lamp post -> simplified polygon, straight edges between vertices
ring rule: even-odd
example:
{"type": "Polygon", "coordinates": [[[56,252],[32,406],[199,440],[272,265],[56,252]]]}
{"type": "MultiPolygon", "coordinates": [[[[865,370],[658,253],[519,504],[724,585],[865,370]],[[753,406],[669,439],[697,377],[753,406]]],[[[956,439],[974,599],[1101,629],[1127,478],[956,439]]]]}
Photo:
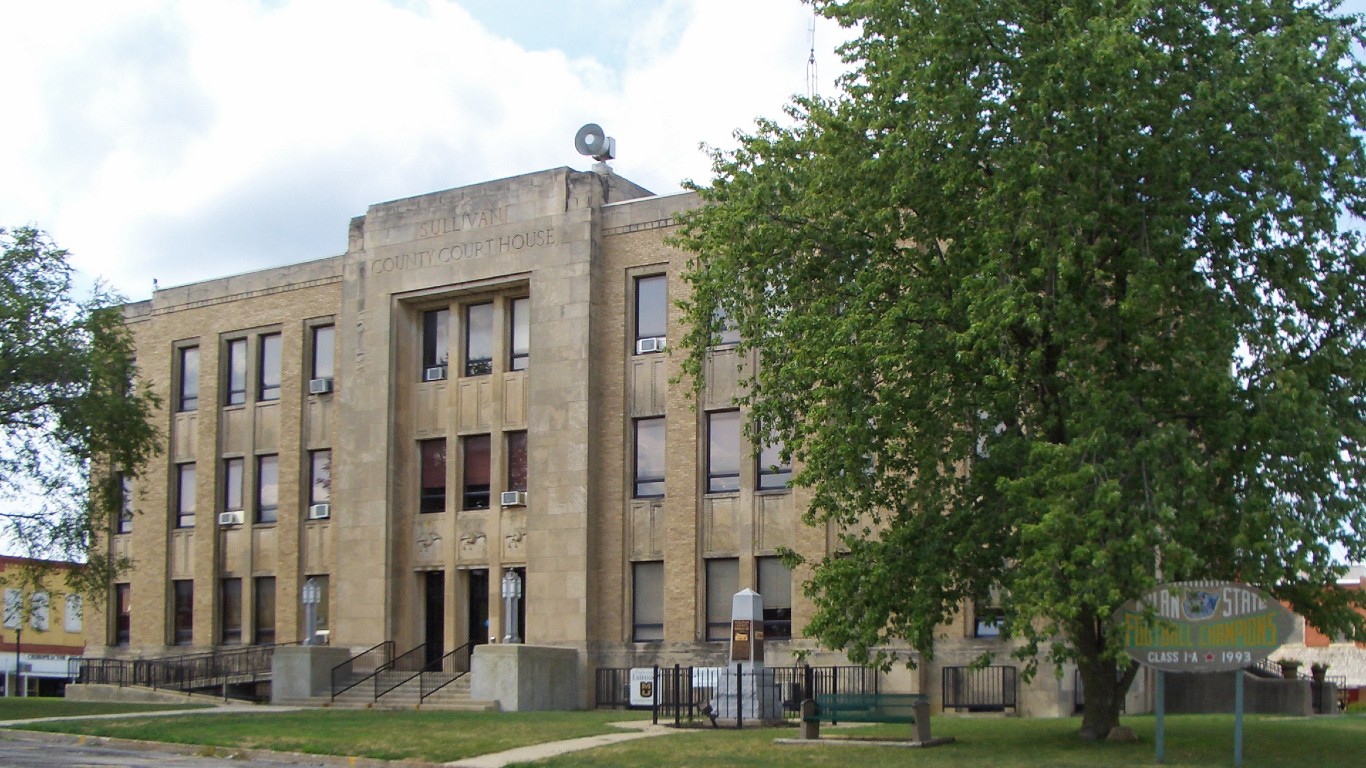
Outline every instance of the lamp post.
{"type": "Polygon", "coordinates": [[[507,570],[502,579],[501,585],[504,602],[504,621],[508,631],[503,640],[504,643],[520,643],[517,617],[518,613],[518,604],[523,595],[523,585],[521,579],[514,570],[507,570]]]}
{"type": "Polygon", "coordinates": [[[302,601],[305,607],[306,635],[304,645],[314,645],[318,643],[316,637],[317,631],[317,607],[321,598],[321,589],[315,578],[308,578],[302,588],[302,601]]]}

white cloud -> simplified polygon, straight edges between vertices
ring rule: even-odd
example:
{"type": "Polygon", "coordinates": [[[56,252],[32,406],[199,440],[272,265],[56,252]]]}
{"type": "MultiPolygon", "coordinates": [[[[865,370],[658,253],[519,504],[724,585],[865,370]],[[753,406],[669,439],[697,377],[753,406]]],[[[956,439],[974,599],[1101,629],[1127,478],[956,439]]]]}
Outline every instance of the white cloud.
{"type": "MultiPolygon", "coordinates": [[[[618,142],[617,172],[658,192],[673,192],[682,178],[706,179],[709,166],[697,143],[731,145],[730,134],[760,115],[777,116],[789,96],[804,89],[810,9],[794,0],[656,0],[563,6],[551,0],[496,4],[471,0],[499,34],[448,0],[282,0],[276,3],[124,0],[108,2],[6,3],[1,8],[0,77],[10,113],[0,126],[0,225],[38,224],[70,251],[83,274],[104,277],[133,300],[147,297],[153,277],[168,285],[340,253],[349,219],[375,202],[563,165],[586,168],[591,162],[572,151],[572,136],[583,122],[599,122],[618,142]]],[[[817,33],[826,66],[832,65],[833,31],[817,33]]]]}

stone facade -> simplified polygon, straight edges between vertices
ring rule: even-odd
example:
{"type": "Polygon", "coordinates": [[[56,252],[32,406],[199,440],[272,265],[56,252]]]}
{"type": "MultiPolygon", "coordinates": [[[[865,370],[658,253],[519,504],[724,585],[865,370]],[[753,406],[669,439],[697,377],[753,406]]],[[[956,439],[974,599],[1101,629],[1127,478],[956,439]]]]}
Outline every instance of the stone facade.
{"type": "MultiPolygon", "coordinates": [[[[154,292],[152,300],[127,306],[141,372],[161,398],[166,449],[134,485],[132,530],[112,534],[111,548],[136,566],[87,627],[91,655],[163,655],[232,644],[305,640],[300,590],[309,577],[325,583],[324,622],[328,643],[358,651],[390,639],[403,651],[426,642],[434,654],[507,635],[499,583],[509,570],[524,578],[525,641],[576,650],[586,706],[595,667],[723,663],[726,643],[709,638],[709,571],[736,589],[764,590],[760,572],[776,573],[778,548],[789,547],[817,559],[835,546],[831,532],[800,524],[804,491],[760,486],[760,460],[736,446],[738,473],[727,488],[708,493],[708,420],[727,418],[748,360],[724,344],[710,352],[703,395],[694,402],[668,345],[679,340],[686,256],[667,242],[677,213],[699,204],[694,195],[655,196],[603,168],[588,174],[563,168],[373,205],[350,223],[348,251],[336,257],[154,292]],[[662,419],[662,479],[645,494],[637,477],[639,433],[662,419]],[[662,335],[641,339],[639,296],[663,276],[662,335]],[[182,494],[181,479],[192,465],[195,483],[182,494]],[[326,516],[309,511],[325,496],[326,516]],[[319,357],[336,361],[321,377],[319,357]]],[[[848,663],[799,637],[812,609],[799,590],[807,571],[799,570],[768,596],[789,606],[796,638],[769,642],[768,665],[791,663],[797,650],[813,651],[812,664],[848,663]]],[[[970,611],[943,631],[951,659],[1009,647],[998,639],[974,640],[970,611]]],[[[893,690],[934,691],[938,667],[889,675],[893,690]]],[[[1070,711],[1070,692],[1049,677],[1038,715],[1070,711]]]]}

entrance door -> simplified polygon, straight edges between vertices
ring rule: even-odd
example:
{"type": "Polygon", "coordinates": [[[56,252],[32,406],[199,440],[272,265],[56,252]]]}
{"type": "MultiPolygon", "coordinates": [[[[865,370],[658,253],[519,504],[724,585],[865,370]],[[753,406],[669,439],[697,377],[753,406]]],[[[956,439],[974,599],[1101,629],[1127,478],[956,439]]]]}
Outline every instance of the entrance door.
{"type": "Polygon", "coordinates": [[[522,585],[522,598],[518,600],[517,605],[518,636],[523,643],[527,642],[526,607],[527,602],[526,577],[526,569],[523,567],[517,567],[512,569],[518,577],[522,585]]]}
{"type": "Polygon", "coordinates": [[[428,669],[437,669],[444,654],[444,599],[445,583],[443,571],[427,571],[424,575],[424,641],[426,645],[426,665],[428,669]]]}
{"type": "Polygon", "coordinates": [[[471,645],[487,644],[489,637],[489,581],[487,569],[472,569],[467,571],[468,637],[471,645]]]}

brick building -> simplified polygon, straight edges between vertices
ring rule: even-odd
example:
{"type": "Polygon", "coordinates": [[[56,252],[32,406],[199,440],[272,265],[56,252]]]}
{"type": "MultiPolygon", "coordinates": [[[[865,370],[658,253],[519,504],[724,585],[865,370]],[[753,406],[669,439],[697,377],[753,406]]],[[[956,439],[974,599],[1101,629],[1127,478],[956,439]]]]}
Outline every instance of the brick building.
{"type": "MultiPolygon", "coordinates": [[[[226,645],[300,641],[305,633],[300,591],[308,578],[323,589],[318,626],[330,643],[359,650],[392,639],[401,651],[426,643],[431,653],[505,637],[499,582],[509,570],[525,579],[521,636],[529,643],[576,648],[584,669],[722,660],[732,593],[749,586],[764,595],[769,664],[789,662],[811,608],[797,588],[806,573],[789,573],[775,555],[784,546],[820,558],[834,543],[832,534],[800,524],[804,492],[787,488],[791,468],[776,466],[776,448],[742,446],[741,415],[732,404],[740,374],[736,351],[725,343],[710,352],[705,391],[696,403],[680,383],[681,361],[668,353],[679,332],[685,254],[666,244],[677,213],[698,204],[693,195],[655,196],[600,166],[588,173],[562,168],[374,205],[350,223],[348,252],[340,256],[158,291],[126,309],[142,373],[162,399],[166,449],[128,490],[130,510],[111,537],[111,549],[137,563],[87,630],[92,655],[154,656],[226,645]]],[[[959,664],[1005,643],[968,609],[952,627],[936,664],[959,664]]],[[[1071,679],[1043,675],[1022,691],[1020,709],[1045,715],[1071,711],[1071,679]]],[[[938,684],[937,665],[890,679],[894,687],[932,692],[938,684]]],[[[832,654],[816,654],[817,663],[844,662],[832,654]]]]}
{"type": "Polygon", "coordinates": [[[69,677],[71,660],[80,657],[84,650],[85,623],[82,596],[66,588],[65,579],[66,570],[83,567],[73,563],[44,561],[0,555],[0,588],[3,592],[3,620],[0,624],[0,676],[3,680],[4,695],[55,695],[60,693],[69,677]],[[29,580],[27,571],[39,574],[36,585],[29,580]]]}

